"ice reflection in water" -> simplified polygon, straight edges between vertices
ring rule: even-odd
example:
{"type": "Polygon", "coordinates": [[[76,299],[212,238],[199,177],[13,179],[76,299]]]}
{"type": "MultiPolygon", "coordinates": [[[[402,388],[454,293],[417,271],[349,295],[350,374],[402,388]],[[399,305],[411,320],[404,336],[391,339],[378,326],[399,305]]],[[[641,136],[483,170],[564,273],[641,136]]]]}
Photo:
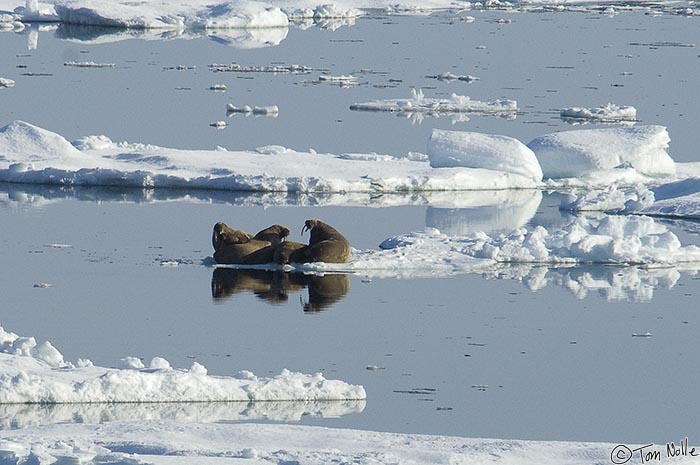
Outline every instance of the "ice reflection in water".
{"type": "Polygon", "coordinates": [[[19,429],[59,423],[78,423],[95,424],[113,421],[184,420],[195,422],[210,422],[262,420],[284,422],[296,422],[305,417],[334,418],[362,412],[365,407],[365,400],[358,401],[336,401],[314,402],[297,401],[287,402],[227,402],[205,403],[114,403],[104,404],[98,403],[76,404],[0,404],[0,430],[11,429],[19,429]]]}

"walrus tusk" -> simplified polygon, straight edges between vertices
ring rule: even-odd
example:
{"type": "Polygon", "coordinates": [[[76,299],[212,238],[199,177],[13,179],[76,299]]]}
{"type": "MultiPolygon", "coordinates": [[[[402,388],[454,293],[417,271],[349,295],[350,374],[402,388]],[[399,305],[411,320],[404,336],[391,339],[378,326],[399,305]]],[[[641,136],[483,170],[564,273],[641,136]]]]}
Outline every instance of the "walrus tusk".
{"type": "Polygon", "coordinates": [[[304,224],[303,228],[302,226],[301,235],[303,236],[305,231],[310,231],[310,229],[307,224],[304,224]]]}

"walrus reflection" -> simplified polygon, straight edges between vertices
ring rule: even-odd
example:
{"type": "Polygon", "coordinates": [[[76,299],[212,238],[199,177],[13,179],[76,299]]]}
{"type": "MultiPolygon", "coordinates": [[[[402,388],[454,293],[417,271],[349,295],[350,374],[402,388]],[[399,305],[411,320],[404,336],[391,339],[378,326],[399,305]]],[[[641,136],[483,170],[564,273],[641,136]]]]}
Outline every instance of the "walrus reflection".
{"type": "Polygon", "coordinates": [[[300,273],[287,273],[280,271],[249,269],[216,268],[213,272],[211,287],[212,297],[216,300],[222,300],[243,292],[251,292],[260,298],[272,304],[287,302],[290,294],[308,287],[308,301],[301,301],[304,312],[318,312],[326,309],[343,299],[349,291],[350,282],[347,274],[305,275],[300,273]]]}
{"type": "Polygon", "coordinates": [[[306,275],[309,298],[308,302],[302,303],[304,312],[316,312],[324,310],[328,308],[339,301],[348,293],[350,284],[348,275],[344,274],[327,274],[322,276],[318,275],[306,275]]]}
{"type": "Polygon", "coordinates": [[[303,235],[305,231],[310,231],[309,245],[306,245],[294,242],[288,242],[279,246],[274,255],[275,262],[280,264],[295,263],[320,262],[333,263],[344,263],[348,261],[350,254],[350,245],[348,240],[339,232],[331,226],[317,219],[310,219],[305,221],[301,234],[303,235]]]}
{"type": "Polygon", "coordinates": [[[214,225],[212,240],[215,261],[220,264],[263,264],[272,262],[275,248],[284,241],[289,234],[289,229],[280,225],[273,225],[260,231],[254,236],[242,231],[236,230],[221,222],[214,225]]]}

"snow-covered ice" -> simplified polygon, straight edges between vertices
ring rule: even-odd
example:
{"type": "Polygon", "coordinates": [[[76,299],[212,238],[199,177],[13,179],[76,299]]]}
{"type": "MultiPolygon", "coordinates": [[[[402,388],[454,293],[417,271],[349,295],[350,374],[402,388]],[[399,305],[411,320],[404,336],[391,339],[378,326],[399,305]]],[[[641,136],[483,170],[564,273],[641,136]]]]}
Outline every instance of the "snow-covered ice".
{"type": "Polygon", "coordinates": [[[637,172],[651,176],[671,176],[675,174],[675,163],[666,151],[670,138],[664,126],[636,126],[634,127],[610,128],[564,131],[535,138],[528,145],[536,154],[543,171],[544,177],[555,178],[573,177],[597,171],[628,167],[634,168],[637,172]]]}
{"type": "Polygon", "coordinates": [[[594,108],[573,107],[560,110],[560,115],[562,118],[578,120],[587,120],[601,122],[632,122],[636,121],[636,108],[631,106],[620,106],[610,103],[594,108]]]}
{"type": "Polygon", "coordinates": [[[352,104],[349,109],[357,111],[377,111],[397,113],[432,113],[436,114],[457,113],[473,113],[512,117],[516,115],[518,111],[517,102],[509,99],[500,99],[486,102],[474,100],[467,96],[452,94],[449,99],[427,98],[421,90],[412,89],[412,98],[379,100],[352,104]]]}
{"type": "Polygon", "coordinates": [[[167,361],[155,356],[147,368],[139,359],[131,357],[124,359],[122,368],[106,368],[94,366],[88,359],[79,359],[75,364],[64,360],[63,355],[47,341],[39,344],[33,337],[22,337],[0,328],[0,404],[35,403],[121,403],[150,402],[309,401],[330,400],[361,400],[367,398],[363,386],[352,385],[336,380],[326,380],[321,373],[310,375],[283,370],[279,375],[271,378],[261,378],[248,371],[242,371],[233,377],[213,376],[207,374],[207,369],[195,361],[188,370],[173,369],[167,361]]]}
{"type": "Polygon", "coordinates": [[[7,78],[0,77],[0,88],[5,87],[5,88],[9,87],[13,87],[15,85],[15,81],[11,79],[7,78]]]}
{"type": "Polygon", "coordinates": [[[177,150],[142,144],[115,143],[105,136],[90,136],[71,143],[59,135],[18,120],[0,129],[0,180],[13,182],[85,185],[148,187],[183,187],[247,191],[312,192],[396,192],[480,189],[531,188],[541,185],[532,178],[509,172],[477,167],[432,168],[427,159],[373,154],[319,154],[314,151],[299,152],[280,146],[265,146],[252,151],[198,150],[177,150]]]}
{"type": "Polygon", "coordinates": [[[434,129],[428,144],[428,154],[431,167],[436,168],[455,167],[482,168],[511,173],[530,178],[535,182],[542,181],[542,171],[534,152],[522,143],[516,139],[505,136],[461,131],[450,131],[434,129]]]}
{"type": "MultiPolygon", "coordinates": [[[[437,465],[458,463],[465,465],[489,463],[494,461],[519,464],[584,465],[609,462],[615,443],[599,443],[482,439],[378,432],[291,425],[218,423],[199,424],[183,429],[182,423],[165,421],[143,421],[139,422],[112,422],[99,425],[85,424],[54,425],[3,432],[2,453],[13,463],[105,463],[130,465],[143,464],[166,465],[185,462],[196,465],[216,463],[227,464],[260,464],[283,463],[311,464],[348,463],[385,464],[392,463],[431,464],[437,465]]],[[[694,457],[674,457],[674,463],[685,465],[693,463],[694,457]]],[[[662,446],[652,446],[661,452],[662,446]]]]}
{"type": "Polygon", "coordinates": [[[92,61],[84,61],[80,62],[76,61],[66,61],[63,65],[68,67],[91,68],[113,68],[117,66],[113,63],[99,63],[92,61]]]}
{"type": "Polygon", "coordinates": [[[279,113],[279,109],[276,105],[266,106],[253,106],[245,105],[242,107],[238,107],[232,104],[227,104],[226,108],[227,114],[232,114],[239,113],[247,115],[265,116],[269,116],[276,117],[279,113]]]}

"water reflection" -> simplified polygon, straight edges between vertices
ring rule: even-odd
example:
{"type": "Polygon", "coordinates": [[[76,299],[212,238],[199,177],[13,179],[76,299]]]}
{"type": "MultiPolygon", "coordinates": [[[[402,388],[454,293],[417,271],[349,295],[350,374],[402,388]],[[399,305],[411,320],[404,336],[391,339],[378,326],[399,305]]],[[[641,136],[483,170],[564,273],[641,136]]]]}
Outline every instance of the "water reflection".
{"type": "Polygon", "coordinates": [[[0,404],[0,430],[17,429],[60,423],[79,423],[96,424],[114,421],[183,420],[198,422],[242,421],[263,420],[285,422],[296,422],[307,416],[323,418],[336,418],[346,415],[360,413],[365,409],[365,400],[357,401],[337,401],[247,402],[187,403],[125,403],[41,404],[0,404]]]}
{"type": "Polygon", "coordinates": [[[433,227],[446,234],[456,236],[469,234],[475,231],[483,231],[489,234],[507,233],[528,223],[535,215],[542,200],[542,192],[534,190],[505,190],[501,191],[486,191],[475,193],[469,196],[469,202],[464,201],[459,203],[457,208],[448,208],[440,206],[428,206],[425,222],[426,226],[433,227]]]}
{"type": "Polygon", "coordinates": [[[212,297],[216,300],[224,300],[243,292],[251,292],[260,298],[272,304],[287,302],[290,294],[308,288],[308,298],[305,302],[301,297],[301,304],[304,312],[316,312],[324,310],[342,300],[349,291],[350,283],[348,275],[339,273],[335,274],[316,275],[256,269],[217,268],[213,271],[211,287],[212,297]]]}

